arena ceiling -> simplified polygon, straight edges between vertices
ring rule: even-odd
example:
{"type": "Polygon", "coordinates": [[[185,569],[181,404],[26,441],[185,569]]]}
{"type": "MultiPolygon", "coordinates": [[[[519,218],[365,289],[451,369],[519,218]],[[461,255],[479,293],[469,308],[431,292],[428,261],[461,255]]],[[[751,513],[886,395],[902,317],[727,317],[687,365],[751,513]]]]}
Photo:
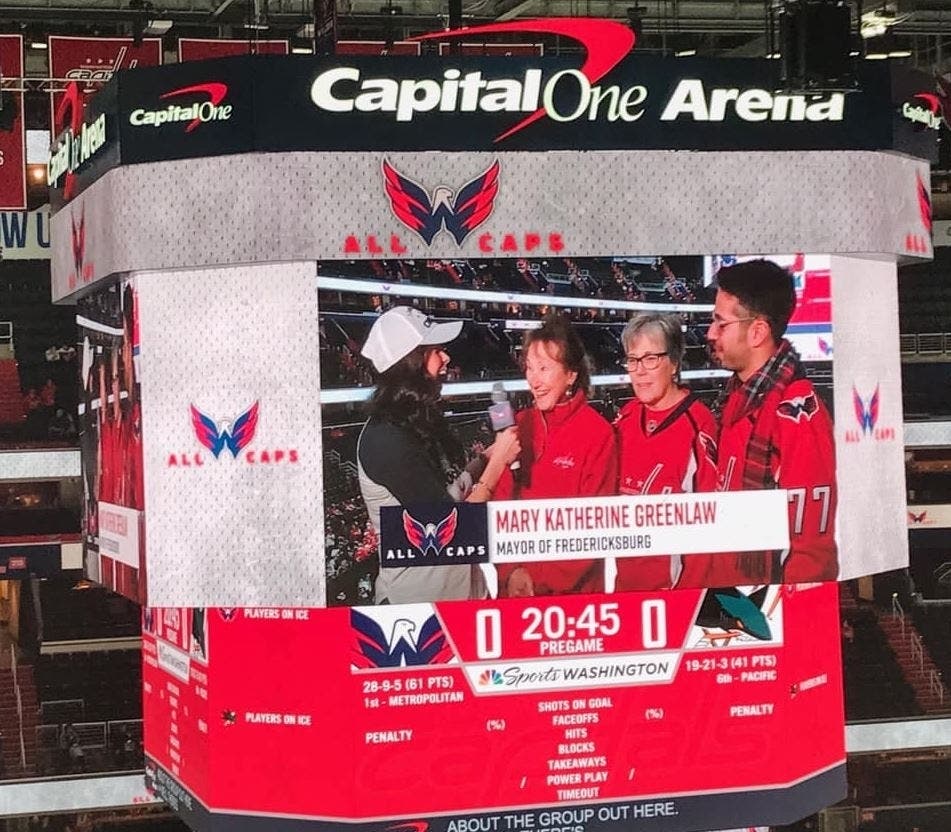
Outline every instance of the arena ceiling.
{"type": "MultiPolygon", "coordinates": [[[[306,26],[311,18],[311,0],[46,0],[0,0],[0,28],[6,31],[22,30],[27,37],[43,38],[47,34],[130,34],[135,16],[172,21],[168,36],[287,37],[306,40],[306,26]]],[[[767,7],[776,0],[530,0],[463,0],[463,14],[466,25],[506,19],[557,16],[594,16],[629,21],[631,9],[637,9],[643,35],[639,49],[672,53],[696,49],[699,54],[748,56],[767,55],[767,7]]],[[[917,65],[944,67],[951,55],[951,0],[890,0],[876,3],[866,1],[863,6],[863,24],[883,25],[892,40],[890,48],[911,51],[910,60],[917,65]]],[[[447,26],[448,0],[337,0],[341,37],[361,39],[400,38],[447,26]]]]}

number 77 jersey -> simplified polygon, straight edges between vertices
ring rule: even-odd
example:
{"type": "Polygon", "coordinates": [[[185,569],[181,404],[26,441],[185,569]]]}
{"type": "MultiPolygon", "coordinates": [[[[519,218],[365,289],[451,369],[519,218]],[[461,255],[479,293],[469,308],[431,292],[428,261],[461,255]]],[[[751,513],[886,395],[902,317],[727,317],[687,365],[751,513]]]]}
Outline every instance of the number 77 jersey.
{"type": "Polygon", "coordinates": [[[718,443],[719,491],[738,491],[757,487],[787,489],[789,504],[790,548],[781,552],[754,552],[711,556],[703,583],[708,586],[836,580],[838,573],[838,561],[835,537],[835,517],[837,497],[833,424],[827,409],[807,379],[797,379],[789,384],[780,397],[767,395],[757,408],[737,415],[733,397],[745,395],[742,389],[733,392],[725,408],[718,443]]]}

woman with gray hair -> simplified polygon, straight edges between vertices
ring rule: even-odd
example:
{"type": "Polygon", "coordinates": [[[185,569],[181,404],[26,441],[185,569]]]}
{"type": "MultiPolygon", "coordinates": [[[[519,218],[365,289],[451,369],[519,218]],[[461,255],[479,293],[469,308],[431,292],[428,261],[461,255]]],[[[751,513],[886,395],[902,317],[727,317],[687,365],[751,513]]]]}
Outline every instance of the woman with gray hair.
{"type": "MultiPolygon", "coordinates": [[[[621,411],[615,423],[619,446],[620,493],[637,495],[717,490],[716,423],[709,409],[679,381],[679,376],[685,350],[682,319],[675,313],[640,313],[629,321],[621,335],[626,365],[635,397],[621,411]]],[[[695,587],[704,586],[709,556],[693,555],[684,557],[660,555],[640,558],[618,558],[615,589],[619,591],[695,587]]]]}

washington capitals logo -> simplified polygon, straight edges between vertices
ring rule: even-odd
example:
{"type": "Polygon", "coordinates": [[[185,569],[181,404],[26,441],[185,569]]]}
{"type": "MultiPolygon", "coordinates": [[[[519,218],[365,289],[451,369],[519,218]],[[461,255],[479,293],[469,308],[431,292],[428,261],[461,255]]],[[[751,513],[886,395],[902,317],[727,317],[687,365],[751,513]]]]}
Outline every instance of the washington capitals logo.
{"type": "Polygon", "coordinates": [[[819,404],[815,393],[810,393],[805,396],[800,396],[780,402],[777,408],[777,415],[794,422],[799,423],[804,420],[808,422],[819,409],[819,404]]]}
{"type": "Polygon", "coordinates": [[[403,529],[410,544],[416,547],[424,556],[431,548],[434,556],[438,557],[455,536],[458,524],[458,510],[454,508],[447,517],[437,523],[421,523],[410,515],[407,511],[403,510],[403,529]]]}
{"type": "Polygon", "coordinates": [[[380,623],[367,615],[352,608],[351,621],[353,636],[351,663],[355,668],[385,668],[449,663],[454,657],[441,625],[435,614],[429,615],[421,624],[409,618],[397,618],[392,624],[387,635],[380,623]]]}
{"type": "Polygon", "coordinates": [[[879,405],[880,401],[879,386],[876,385],[875,391],[867,400],[862,397],[855,386],[853,386],[853,400],[855,415],[863,434],[872,434],[879,417],[879,405]]]}
{"type": "Polygon", "coordinates": [[[218,612],[223,620],[227,622],[230,622],[234,620],[237,612],[237,608],[219,608],[218,612]]]}
{"type": "Polygon", "coordinates": [[[259,402],[255,401],[251,407],[235,419],[233,424],[223,421],[220,428],[215,421],[191,404],[190,409],[193,428],[198,441],[212,453],[216,459],[226,447],[235,458],[254,438],[258,420],[259,402]]]}
{"type": "Polygon", "coordinates": [[[494,208],[494,201],[498,193],[500,164],[498,159],[483,173],[454,192],[452,188],[441,185],[436,187],[431,198],[422,186],[397,171],[388,161],[384,160],[382,164],[385,190],[393,213],[405,226],[422,238],[426,245],[430,245],[437,234],[445,228],[460,246],[471,233],[488,219],[494,208]]]}
{"type": "Polygon", "coordinates": [[[818,346],[823,355],[828,356],[832,355],[833,349],[832,344],[828,342],[820,336],[817,336],[817,340],[818,346]]]}
{"type": "Polygon", "coordinates": [[[79,220],[77,224],[75,212],[71,212],[70,218],[71,222],[71,241],[74,266],[74,271],[76,280],[82,280],[83,276],[85,255],[85,218],[84,205],[80,206],[79,220]]]}
{"type": "Polygon", "coordinates": [[[917,514],[913,512],[909,511],[908,514],[910,522],[915,525],[922,524],[926,521],[927,517],[927,510],[917,514]]]}
{"type": "Polygon", "coordinates": [[[917,192],[920,215],[924,228],[930,233],[932,229],[932,204],[931,202],[929,188],[923,180],[920,174],[916,174],[916,178],[917,192]]]}

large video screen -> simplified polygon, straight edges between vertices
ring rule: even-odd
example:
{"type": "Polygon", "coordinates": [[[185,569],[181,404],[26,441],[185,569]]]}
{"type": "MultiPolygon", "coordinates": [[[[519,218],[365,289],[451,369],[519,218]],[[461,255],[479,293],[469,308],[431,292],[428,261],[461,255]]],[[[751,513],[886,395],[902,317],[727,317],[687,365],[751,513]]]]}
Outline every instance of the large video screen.
{"type": "Polygon", "coordinates": [[[751,324],[719,310],[710,257],[682,257],[549,258],[335,261],[318,263],[322,443],[325,485],[327,605],[398,603],[469,598],[736,585],[835,579],[841,571],[834,536],[836,497],[832,420],[832,346],[828,257],[771,258],[790,271],[797,308],[783,338],[786,379],[773,385],[759,437],[743,426],[764,411],[764,390],[755,391],[746,412],[738,412],[736,357],[721,352],[720,342],[751,324]],[[789,518],[790,540],[763,546],[768,524],[757,515],[760,494],[746,493],[747,510],[737,502],[735,520],[749,542],[730,545],[730,492],[775,488],[790,489],[778,509],[779,527],[789,518]],[[520,444],[513,466],[496,475],[485,462],[505,432],[492,430],[499,410],[508,411],[520,444]],[[717,448],[725,413],[733,428],[725,456],[717,448]],[[431,385],[417,357],[435,355],[431,385]],[[764,443],[763,459],[754,458],[750,441],[764,443]]]}

